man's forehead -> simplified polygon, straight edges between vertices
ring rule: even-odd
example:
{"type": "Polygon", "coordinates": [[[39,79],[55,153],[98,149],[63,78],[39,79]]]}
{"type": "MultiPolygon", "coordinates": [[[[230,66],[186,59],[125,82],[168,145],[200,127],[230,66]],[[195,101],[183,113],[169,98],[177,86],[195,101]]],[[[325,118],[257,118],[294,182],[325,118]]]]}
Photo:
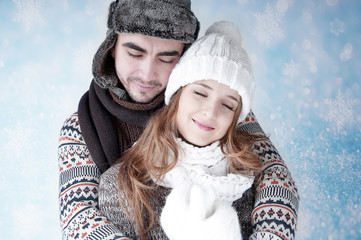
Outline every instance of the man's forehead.
{"type": "Polygon", "coordinates": [[[125,40],[123,41],[130,40],[137,41],[156,42],[171,43],[171,42],[175,43],[179,43],[182,44],[180,41],[172,39],[168,39],[157,37],[147,35],[136,33],[118,33],[118,39],[125,40]]]}
{"type": "Polygon", "coordinates": [[[119,41],[123,47],[133,49],[140,52],[147,53],[150,51],[155,51],[157,55],[163,55],[172,56],[181,55],[183,50],[184,44],[176,40],[158,38],[140,34],[120,33],[122,34],[118,34],[118,38],[117,41],[119,41]]]}

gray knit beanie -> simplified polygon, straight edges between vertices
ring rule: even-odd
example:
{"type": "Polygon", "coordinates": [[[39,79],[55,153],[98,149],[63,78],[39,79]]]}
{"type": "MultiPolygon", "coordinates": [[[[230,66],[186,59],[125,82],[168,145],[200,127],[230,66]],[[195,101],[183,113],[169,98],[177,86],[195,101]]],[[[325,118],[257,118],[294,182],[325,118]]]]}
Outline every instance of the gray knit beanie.
{"type": "Polygon", "coordinates": [[[248,55],[242,45],[242,38],[239,29],[234,23],[226,21],[221,21],[215,23],[208,28],[204,36],[197,40],[184,54],[171,73],[165,94],[165,103],[168,104],[170,99],[179,88],[193,82],[201,80],[215,80],[228,86],[238,92],[241,97],[242,105],[242,109],[238,121],[238,123],[244,120],[249,112],[251,107],[251,103],[255,85],[250,62],[248,55]]]}
{"type": "Polygon", "coordinates": [[[110,88],[113,92],[117,94],[116,86],[117,80],[114,64],[114,60],[111,55],[111,49],[114,45],[117,38],[117,34],[122,33],[129,33],[140,34],[167,39],[177,40],[186,44],[186,46],[192,43],[197,39],[199,31],[199,23],[191,9],[191,0],[118,0],[111,3],[109,8],[108,23],[108,29],[106,38],[99,48],[93,60],[93,74],[95,82],[102,88],[110,88]]]}

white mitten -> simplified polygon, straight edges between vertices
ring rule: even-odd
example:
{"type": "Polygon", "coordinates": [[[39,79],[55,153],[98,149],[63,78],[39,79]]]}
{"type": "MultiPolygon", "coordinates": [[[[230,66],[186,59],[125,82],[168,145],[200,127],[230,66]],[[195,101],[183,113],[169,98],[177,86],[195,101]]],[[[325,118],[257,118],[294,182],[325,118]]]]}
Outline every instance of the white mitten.
{"type": "Polygon", "coordinates": [[[173,240],[187,239],[192,240],[198,240],[202,239],[213,240],[217,240],[221,239],[228,240],[238,240],[242,239],[237,214],[233,208],[227,203],[217,201],[214,193],[210,190],[204,189],[197,185],[192,185],[188,183],[185,183],[174,188],[168,197],[165,206],[161,215],[161,224],[168,237],[173,240]]]}
{"type": "Polygon", "coordinates": [[[186,224],[185,222],[188,217],[189,219],[188,213],[189,215],[189,196],[190,192],[191,184],[187,183],[181,184],[174,188],[168,196],[164,207],[161,214],[160,221],[163,229],[167,235],[171,240],[183,239],[185,235],[186,224]]]}
{"type": "Polygon", "coordinates": [[[217,239],[228,240],[242,240],[242,239],[238,217],[236,211],[229,205],[225,203],[220,203],[220,202],[215,205],[215,209],[214,213],[203,221],[201,225],[201,229],[199,229],[198,235],[196,239],[219,240],[217,239]]]}
{"type": "Polygon", "coordinates": [[[216,200],[215,194],[211,190],[207,190],[196,185],[191,188],[189,213],[191,217],[190,225],[188,226],[192,235],[192,239],[223,240],[242,240],[237,213],[236,212],[229,203],[223,202],[216,200]]]}

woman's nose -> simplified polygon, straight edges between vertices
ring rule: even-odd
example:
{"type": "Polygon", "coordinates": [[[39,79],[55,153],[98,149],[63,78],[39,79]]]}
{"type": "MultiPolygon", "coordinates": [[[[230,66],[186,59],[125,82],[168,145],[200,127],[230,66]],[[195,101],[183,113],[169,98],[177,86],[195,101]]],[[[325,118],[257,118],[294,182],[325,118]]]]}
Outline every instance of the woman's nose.
{"type": "Polygon", "coordinates": [[[216,117],[217,115],[217,106],[214,102],[210,101],[209,101],[205,104],[204,105],[203,110],[203,114],[207,116],[207,117],[211,119],[216,117]]]}

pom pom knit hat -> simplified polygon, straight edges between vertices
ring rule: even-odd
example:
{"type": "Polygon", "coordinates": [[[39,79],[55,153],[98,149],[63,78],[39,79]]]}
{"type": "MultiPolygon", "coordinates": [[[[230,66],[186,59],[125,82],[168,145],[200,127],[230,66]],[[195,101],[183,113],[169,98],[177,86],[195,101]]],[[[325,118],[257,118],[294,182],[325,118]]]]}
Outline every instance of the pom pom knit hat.
{"type": "Polygon", "coordinates": [[[208,28],[204,36],[196,41],[184,54],[171,73],[165,94],[165,101],[167,105],[170,99],[178,89],[190,83],[201,80],[215,80],[228,86],[238,92],[241,97],[242,107],[238,123],[245,119],[251,108],[251,102],[255,84],[253,78],[251,66],[247,53],[242,46],[242,38],[238,27],[233,23],[225,21],[221,21],[215,23],[208,28]]]}
{"type": "Polygon", "coordinates": [[[114,67],[114,60],[111,55],[111,50],[115,43],[118,34],[123,33],[141,34],[153,37],[157,37],[165,39],[171,39],[179,41],[183,43],[187,46],[192,43],[197,39],[200,27],[197,19],[191,9],[191,0],[117,0],[110,4],[107,24],[108,29],[106,38],[99,48],[93,60],[93,74],[95,82],[102,88],[109,88],[114,91],[118,80],[116,74],[114,67]]]}

